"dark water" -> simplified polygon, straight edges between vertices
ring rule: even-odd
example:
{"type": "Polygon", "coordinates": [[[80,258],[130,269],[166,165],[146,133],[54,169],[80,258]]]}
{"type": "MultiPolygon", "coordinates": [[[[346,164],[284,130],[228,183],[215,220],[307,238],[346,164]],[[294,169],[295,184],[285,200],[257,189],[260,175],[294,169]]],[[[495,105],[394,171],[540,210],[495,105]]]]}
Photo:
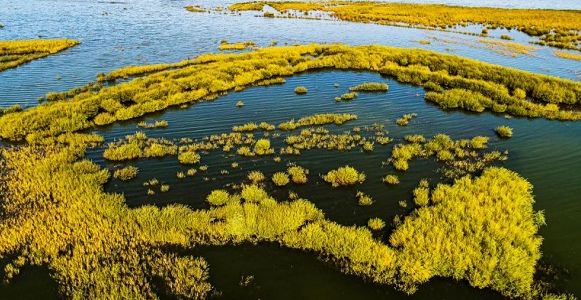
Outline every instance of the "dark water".
{"type": "MultiPolygon", "coordinates": [[[[535,209],[544,209],[548,225],[541,230],[544,240],[542,251],[547,262],[568,270],[556,282],[560,290],[581,296],[581,193],[579,171],[581,167],[581,123],[511,118],[490,114],[467,114],[458,111],[445,112],[425,102],[422,88],[401,84],[377,74],[362,72],[327,71],[301,74],[287,79],[287,84],[267,87],[255,87],[186,109],[176,109],[100,129],[108,142],[136,132],[138,121],[168,120],[169,128],[146,130],[149,137],[200,139],[210,134],[229,132],[233,125],[265,121],[273,124],[316,113],[336,112],[357,114],[359,119],[340,126],[327,126],[334,133],[377,123],[385,125],[395,143],[407,134],[419,133],[428,137],[443,132],[456,139],[482,135],[490,137],[489,148],[510,151],[506,167],[519,173],[534,185],[535,209]],[[391,85],[388,94],[362,94],[351,102],[336,103],[333,99],[346,91],[348,87],[365,81],[382,81],[391,85]],[[500,141],[492,131],[498,124],[514,127],[514,138],[500,141]],[[412,111],[419,115],[406,127],[395,126],[395,119],[412,111]],[[303,84],[310,90],[306,96],[296,96],[293,89],[303,84]],[[243,108],[235,107],[237,100],[246,103],[243,108]]],[[[239,41],[252,40],[265,47],[274,39],[281,45],[286,43],[339,42],[357,45],[374,43],[404,47],[419,47],[452,53],[525,70],[579,80],[575,72],[581,70],[581,63],[552,56],[553,49],[539,47],[532,57],[521,55],[515,58],[470,45],[478,38],[447,33],[342,22],[257,18],[251,11],[238,16],[221,13],[189,13],[182,8],[186,5],[226,6],[227,2],[217,1],[190,2],[186,1],[64,1],[60,0],[7,2],[0,0],[0,40],[67,37],[81,40],[84,44],[58,54],[0,73],[0,107],[16,104],[37,105],[37,97],[51,91],[61,91],[85,84],[97,75],[123,66],[177,61],[208,52],[216,52],[219,40],[239,41]],[[420,45],[417,40],[434,38],[460,41],[454,44],[433,41],[431,45],[420,45]]],[[[176,172],[188,170],[179,164],[176,158],[146,159],[129,163],[140,167],[139,178],[127,183],[112,180],[107,190],[125,193],[129,205],[183,203],[195,208],[207,208],[204,199],[209,191],[243,179],[249,170],[261,170],[268,176],[285,169],[289,161],[310,169],[309,183],[303,186],[291,185],[284,189],[268,187],[278,199],[285,199],[289,189],[309,199],[325,212],[327,218],[346,225],[364,225],[370,217],[380,217],[389,222],[396,214],[405,215],[411,211],[411,191],[421,178],[427,177],[435,185],[442,176],[434,171],[440,166],[429,160],[411,162],[409,171],[400,174],[401,185],[390,187],[381,183],[381,177],[395,171],[380,164],[390,156],[393,143],[385,146],[376,144],[374,153],[313,150],[296,157],[284,155],[282,163],[274,163],[271,158],[244,158],[216,151],[202,157],[202,164],[208,165],[208,172],[178,180],[176,172]],[[367,174],[367,182],[354,188],[332,189],[317,175],[348,163],[367,174]],[[143,182],[154,177],[171,186],[170,192],[147,196],[143,182]],[[358,189],[372,196],[376,202],[370,207],[358,206],[355,196],[358,189]],[[399,200],[408,200],[408,209],[398,207],[399,200]],[[231,169],[231,162],[239,163],[239,168],[231,169]],[[222,175],[220,170],[228,170],[230,174],[222,175]]],[[[501,298],[496,292],[471,288],[466,283],[434,278],[411,297],[396,291],[391,286],[377,286],[352,276],[347,276],[317,260],[314,255],[281,248],[274,244],[200,248],[194,251],[207,258],[210,264],[211,281],[223,294],[223,299],[436,299],[488,299],[501,298]],[[239,284],[241,275],[255,277],[247,287],[239,284]]],[[[31,268],[8,286],[0,285],[0,299],[40,298],[35,291],[46,290],[43,298],[54,299],[57,291],[45,271],[31,268]]],[[[490,6],[525,7],[576,8],[577,1],[561,1],[555,7],[544,1],[487,1],[490,6]]],[[[115,165],[103,161],[102,149],[89,152],[88,158],[113,169],[115,165]]],[[[510,32],[516,41],[526,43],[530,38],[515,32],[510,32]]],[[[284,132],[280,138],[271,138],[276,149],[283,144],[284,132]]],[[[483,5],[475,2],[453,1],[448,4],[483,5]]]]}

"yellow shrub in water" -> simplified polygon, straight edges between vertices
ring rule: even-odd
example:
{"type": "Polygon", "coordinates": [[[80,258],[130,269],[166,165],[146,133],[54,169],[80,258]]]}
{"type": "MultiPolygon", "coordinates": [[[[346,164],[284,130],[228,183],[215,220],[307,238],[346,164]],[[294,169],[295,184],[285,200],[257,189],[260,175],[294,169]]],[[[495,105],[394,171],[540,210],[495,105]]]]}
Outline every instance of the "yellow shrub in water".
{"type": "Polygon", "coordinates": [[[270,148],[270,140],[266,139],[260,139],[258,140],[257,140],[255,145],[254,148],[254,153],[258,155],[263,155],[272,154],[274,153],[274,149],[270,148]]]}
{"type": "Polygon", "coordinates": [[[120,169],[119,169],[115,171],[113,176],[118,179],[125,181],[135,178],[138,174],[138,168],[133,166],[127,166],[127,167],[120,169]]]}
{"type": "Polygon", "coordinates": [[[287,173],[291,176],[292,181],[295,183],[302,184],[306,183],[308,179],[307,176],[310,172],[308,170],[300,166],[291,166],[287,169],[287,173]]]}
{"type": "Polygon", "coordinates": [[[273,174],[272,179],[273,183],[278,186],[283,186],[287,185],[290,181],[289,177],[286,173],[282,172],[277,172],[273,174]]]}
{"type": "Polygon", "coordinates": [[[254,184],[260,183],[261,182],[265,180],[265,178],[264,174],[260,171],[252,171],[248,173],[247,178],[254,184]]]}
{"type": "Polygon", "coordinates": [[[295,88],[295,93],[298,94],[306,94],[307,92],[307,88],[303,86],[299,86],[295,88]]]}
{"type": "Polygon", "coordinates": [[[207,196],[206,201],[215,206],[219,206],[223,205],[227,203],[230,197],[230,195],[227,191],[223,190],[214,190],[207,196]]]}
{"type": "Polygon", "coordinates": [[[178,154],[178,161],[182,164],[195,164],[200,162],[200,155],[197,153],[193,151],[183,151],[178,154]]]}
{"type": "Polygon", "coordinates": [[[396,185],[400,183],[399,178],[395,175],[386,175],[383,180],[384,182],[392,185],[396,185]]]}
{"type": "Polygon", "coordinates": [[[368,227],[373,230],[377,231],[381,230],[385,227],[385,223],[382,219],[378,218],[372,218],[368,220],[368,227]]]}
{"type": "Polygon", "coordinates": [[[498,135],[502,137],[512,137],[512,128],[502,125],[504,126],[498,126],[495,130],[498,135]]]}
{"type": "Polygon", "coordinates": [[[328,174],[321,176],[326,182],[331,183],[333,187],[353,185],[357,183],[362,183],[365,179],[364,173],[359,173],[355,168],[348,166],[341,167],[336,170],[332,170],[327,173],[328,174]]]}

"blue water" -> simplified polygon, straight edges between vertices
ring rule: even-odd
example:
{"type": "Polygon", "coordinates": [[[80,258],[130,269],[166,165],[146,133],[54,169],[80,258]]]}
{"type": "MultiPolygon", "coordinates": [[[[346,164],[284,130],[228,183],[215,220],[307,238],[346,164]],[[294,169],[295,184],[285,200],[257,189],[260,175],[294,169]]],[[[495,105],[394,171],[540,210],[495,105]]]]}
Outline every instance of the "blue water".
{"type": "MultiPolygon", "coordinates": [[[[155,0],[100,1],[28,0],[12,1],[0,0],[0,39],[69,38],[81,40],[82,44],[61,53],[0,73],[0,106],[5,107],[16,103],[33,106],[38,104],[37,98],[49,92],[64,91],[94,80],[96,76],[124,66],[178,61],[209,52],[216,52],[220,40],[238,41],[253,40],[260,46],[268,46],[274,39],[278,44],[313,43],[381,44],[401,47],[414,47],[446,52],[529,71],[580,80],[581,62],[556,58],[551,48],[538,47],[532,56],[505,56],[475,45],[478,38],[459,34],[346,22],[261,18],[250,12],[234,15],[227,13],[189,13],[182,6],[198,4],[208,7],[227,6],[231,1],[161,1],[155,0]],[[456,44],[437,42],[432,38],[456,40],[456,44]],[[431,45],[418,44],[420,39],[432,39],[431,45]]],[[[108,142],[136,132],[138,121],[168,120],[169,128],[146,131],[148,136],[175,139],[183,137],[200,138],[210,134],[230,131],[232,125],[265,121],[274,124],[314,113],[329,112],[356,113],[359,120],[329,130],[337,132],[375,123],[384,124],[397,143],[405,134],[418,133],[428,137],[443,132],[460,139],[482,134],[490,137],[490,148],[510,152],[506,167],[516,171],[533,183],[536,199],[535,209],[544,209],[548,225],[539,232],[545,238],[542,250],[547,262],[564,269],[556,283],[559,289],[581,296],[581,192],[577,170],[581,169],[581,123],[508,118],[487,113],[476,115],[457,111],[445,112],[424,102],[422,88],[404,85],[372,73],[331,71],[301,74],[287,79],[287,84],[267,87],[256,87],[182,110],[177,109],[98,129],[108,142]],[[362,94],[352,102],[335,103],[333,99],[346,91],[347,87],[365,81],[382,81],[391,85],[388,94],[362,94]],[[492,129],[499,125],[508,125],[514,128],[514,138],[499,141],[492,129]],[[416,112],[419,116],[404,128],[394,125],[401,114],[416,112]],[[307,95],[298,98],[293,91],[297,85],[305,85],[310,90],[307,95]],[[237,100],[246,103],[240,110],[234,106],[237,100]]],[[[273,163],[272,158],[250,159],[213,153],[202,157],[202,163],[209,166],[208,173],[178,180],[175,173],[188,169],[179,165],[175,157],[134,162],[140,169],[139,178],[126,184],[113,179],[106,189],[126,194],[128,205],[184,203],[194,208],[205,208],[204,197],[211,190],[241,180],[249,170],[260,169],[268,175],[286,169],[286,162],[295,162],[310,169],[309,185],[290,187],[301,196],[308,198],[324,211],[328,218],[346,225],[364,225],[369,217],[380,217],[389,222],[396,214],[406,215],[412,209],[410,192],[421,178],[427,177],[436,183],[441,177],[433,170],[439,166],[433,160],[412,162],[409,172],[400,173],[402,183],[395,189],[380,183],[380,177],[394,171],[389,167],[381,168],[381,162],[388,158],[393,143],[386,146],[377,145],[374,153],[314,151],[296,157],[283,157],[283,163],[273,163]],[[376,202],[370,207],[359,207],[354,196],[357,188],[338,191],[330,188],[316,175],[348,163],[367,173],[368,181],[359,188],[372,196],[376,202]],[[170,192],[148,197],[142,183],[154,177],[171,185],[170,192]],[[408,209],[399,208],[397,201],[408,200],[408,209]],[[229,165],[237,161],[241,166],[234,171],[229,165]],[[230,170],[228,175],[219,174],[224,169],[230,170]]],[[[496,292],[471,288],[466,283],[434,278],[411,297],[395,291],[393,287],[373,285],[353,276],[347,276],[317,260],[312,254],[282,249],[272,244],[195,249],[210,261],[210,280],[223,294],[223,299],[374,299],[379,297],[393,299],[490,299],[501,298],[496,292]],[[239,286],[240,276],[254,275],[255,280],[247,287],[239,286]]],[[[47,289],[46,299],[55,299],[55,288],[44,270],[25,269],[22,276],[8,286],[0,286],[0,299],[39,298],[32,290],[47,289]]],[[[579,1],[493,1],[436,1],[444,4],[531,8],[581,9],[579,1]]],[[[102,148],[89,152],[90,159],[112,169],[117,166],[102,160],[102,148]]],[[[527,43],[531,38],[514,31],[509,33],[518,42],[527,43]]],[[[271,188],[276,197],[283,199],[289,191],[271,188]]],[[[281,146],[285,135],[272,141],[281,146]]],[[[498,36],[506,32],[498,30],[489,33],[498,36]]]]}

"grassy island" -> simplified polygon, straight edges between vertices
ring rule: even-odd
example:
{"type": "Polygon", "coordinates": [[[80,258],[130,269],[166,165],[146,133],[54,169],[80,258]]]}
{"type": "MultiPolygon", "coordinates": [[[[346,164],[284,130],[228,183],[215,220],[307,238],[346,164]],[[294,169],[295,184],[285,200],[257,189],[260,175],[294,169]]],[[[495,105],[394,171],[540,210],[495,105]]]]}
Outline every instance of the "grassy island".
{"type": "Polygon", "coordinates": [[[33,140],[57,136],[119,121],[132,119],[173,106],[211,100],[230,91],[243,89],[255,85],[263,85],[267,82],[280,83],[279,78],[311,70],[335,69],[366,70],[373,71],[393,78],[400,82],[424,86],[431,90],[425,98],[445,108],[460,108],[475,111],[488,110],[494,112],[517,116],[566,120],[581,120],[581,83],[555,77],[532,73],[480,62],[475,60],[418,49],[403,49],[384,46],[310,45],[306,46],[274,47],[241,54],[215,54],[203,55],[193,60],[178,63],[124,68],[112,72],[106,78],[136,77],[130,81],[111,86],[91,86],[91,90],[77,89],[78,93],[70,93],[66,101],[55,101],[22,111],[16,111],[0,117],[0,138],[16,141],[26,139],[33,140]]]}
{"type": "Polygon", "coordinates": [[[40,40],[24,40],[4,41],[0,41],[0,72],[11,68],[15,68],[20,65],[24,64],[33,60],[48,56],[59,52],[80,44],[81,42],[76,40],[64,39],[44,40],[38,39],[40,40]]]}
{"type": "MultiPolygon", "coordinates": [[[[453,28],[464,27],[468,25],[477,24],[485,27],[480,35],[487,36],[489,29],[503,28],[518,30],[531,36],[540,38],[533,43],[560,48],[581,50],[581,15],[578,11],[570,10],[526,9],[509,9],[501,8],[452,6],[433,4],[388,3],[377,2],[323,1],[304,2],[284,1],[279,2],[263,1],[232,4],[228,9],[236,11],[251,10],[262,10],[265,4],[272,7],[282,16],[291,16],[290,11],[306,12],[311,11],[323,11],[338,19],[346,21],[397,26],[406,26],[425,29],[449,31],[453,28]]],[[[504,39],[510,39],[509,35],[500,37],[504,39]]],[[[299,18],[304,16],[297,14],[299,18]]]]}

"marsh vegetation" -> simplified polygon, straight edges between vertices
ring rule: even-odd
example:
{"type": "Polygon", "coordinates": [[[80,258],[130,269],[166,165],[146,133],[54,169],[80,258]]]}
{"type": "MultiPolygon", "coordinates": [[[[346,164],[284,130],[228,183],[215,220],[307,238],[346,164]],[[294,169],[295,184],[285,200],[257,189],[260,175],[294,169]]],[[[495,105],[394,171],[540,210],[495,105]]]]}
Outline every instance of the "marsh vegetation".
{"type": "Polygon", "coordinates": [[[47,39],[39,39],[37,40],[24,40],[4,41],[0,41],[0,72],[12,68],[14,68],[27,62],[54,54],[80,44],[80,41],[67,39],[55,39],[51,40],[47,39]]]}

